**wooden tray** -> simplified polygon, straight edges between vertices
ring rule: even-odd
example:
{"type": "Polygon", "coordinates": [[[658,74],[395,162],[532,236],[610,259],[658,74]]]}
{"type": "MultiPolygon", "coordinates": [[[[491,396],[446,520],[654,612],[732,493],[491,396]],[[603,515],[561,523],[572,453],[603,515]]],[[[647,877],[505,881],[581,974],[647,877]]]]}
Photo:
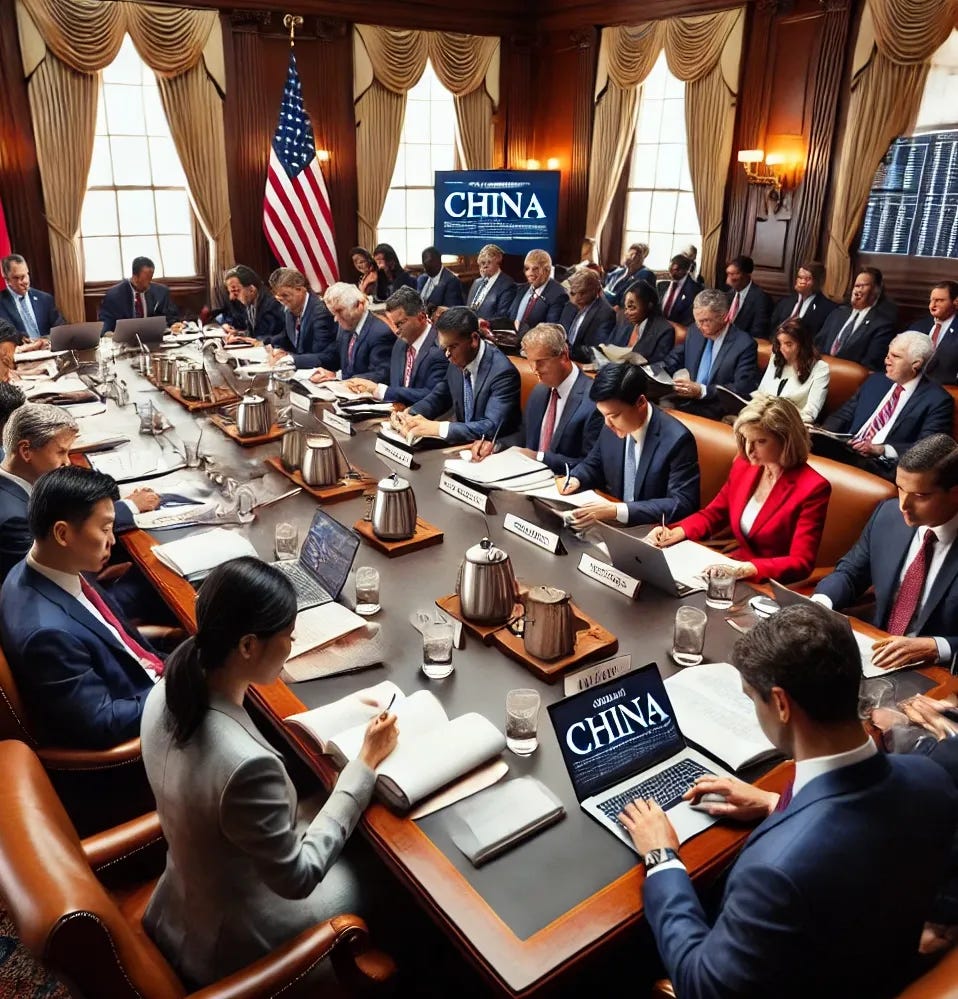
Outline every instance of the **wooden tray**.
{"type": "MultiPolygon", "coordinates": [[[[459,594],[452,594],[436,599],[435,604],[451,616],[462,623],[467,632],[481,641],[486,645],[492,645],[494,634],[506,626],[505,624],[497,625],[486,625],[468,620],[462,616],[459,594]]],[[[521,613],[521,607],[517,607],[516,614],[521,613]]]]}
{"type": "Polygon", "coordinates": [[[239,397],[226,388],[218,387],[212,389],[213,399],[209,401],[204,401],[185,398],[177,387],[165,384],[157,386],[183,406],[187,411],[192,412],[204,411],[239,402],[239,397]]]}
{"type": "Polygon", "coordinates": [[[339,482],[332,485],[321,487],[307,485],[299,471],[290,472],[283,465],[280,456],[271,456],[265,459],[266,464],[299,486],[321,503],[332,503],[356,497],[363,494],[373,481],[364,471],[354,466],[355,471],[361,473],[363,477],[361,480],[349,479],[345,483],[339,482]]]}
{"type": "Polygon", "coordinates": [[[410,538],[403,540],[382,540],[373,533],[371,521],[361,520],[355,523],[354,528],[372,547],[391,558],[397,557],[415,551],[443,543],[444,535],[442,531],[422,519],[417,517],[415,534],[410,538]]]}
{"type": "Polygon", "coordinates": [[[506,627],[493,632],[491,640],[503,653],[523,665],[540,679],[548,683],[555,683],[565,669],[582,664],[591,659],[608,657],[619,649],[617,637],[572,603],[576,629],[576,644],[572,655],[548,662],[529,655],[526,651],[521,637],[515,635],[506,627]]]}
{"type": "Polygon", "coordinates": [[[244,437],[239,435],[237,425],[218,413],[210,413],[209,420],[229,437],[241,446],[246,447],[252,447],[281,440],[286,431],[283,427],[274,424],[266,434],[244,437]]]}

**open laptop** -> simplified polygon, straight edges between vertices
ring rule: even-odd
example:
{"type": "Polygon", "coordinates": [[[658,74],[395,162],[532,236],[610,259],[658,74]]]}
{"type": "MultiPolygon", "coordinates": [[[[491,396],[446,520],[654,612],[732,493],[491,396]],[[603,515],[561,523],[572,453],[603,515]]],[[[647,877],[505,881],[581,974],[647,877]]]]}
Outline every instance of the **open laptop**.
{"type": "Polygon", "coordinates": [[[79,350],[94,349],[99,345],[102,329],[102,321],[67,324],[52,328],[49,335],[51,350],[79,350]]]}
{"type": "Polygon", "coordinates": [[[297,560],[291,561],[276,561],[271,564],[286,575],[296,590],[298,611],[325,604],[335,600],[341,592],[354,561],[360,543],[357,534],[317,508],[297,560]]]}
{"type": "Polygon", "coordinates": [[[680,730],[657,664],[651,663],[637,670],[547,706],[580,808],[633,849],[632,841],[617,817],[628,803],[637,798],[654,798],[669,816],[681,843],[707,828],[716,820],[680,799],[698,776],[708,773],[729,777],[728,771],[688,746],[680,730]]]}
{"type": "Polygon", "coordinates": [[[145,318],[118,319],[112,336],[115,344],[134,344],[138,335],[142,344],[159,343],[163,340],[168,324],[165,316],[153,316],[145,318]]]}

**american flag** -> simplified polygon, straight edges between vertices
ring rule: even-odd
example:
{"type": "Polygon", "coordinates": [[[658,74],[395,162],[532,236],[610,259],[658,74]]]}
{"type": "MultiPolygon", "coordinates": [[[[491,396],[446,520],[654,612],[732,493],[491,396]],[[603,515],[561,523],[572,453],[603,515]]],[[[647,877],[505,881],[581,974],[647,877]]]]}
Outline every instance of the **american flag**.
{"type": "Polygon", "coordinates": [[[323,291],[338,278],[330,201],[316,152],[312,126],[303,106],[302,91],[294,54],[291,50],[287,77],[277,129],[272,142],[264,200],[264,230],[271,249],[281,265],[298,269],[303,273],[314,291],[323,291]]]}

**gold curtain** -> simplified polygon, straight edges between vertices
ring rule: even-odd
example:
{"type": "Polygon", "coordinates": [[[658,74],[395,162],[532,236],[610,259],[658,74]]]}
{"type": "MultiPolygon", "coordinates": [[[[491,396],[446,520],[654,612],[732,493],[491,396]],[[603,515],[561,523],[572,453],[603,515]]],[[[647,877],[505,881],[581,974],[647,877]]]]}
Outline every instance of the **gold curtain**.
{"type": "Polygon", "coordinates": [[[622,87],[609,80],[605,91],[595,106],[589,175],[586,233],[599,241],[605,224],[614,194],[633,143],[641,86],[622,87]]]}
{"type": "Polygon", "coordinates": [[[356,103],[358,183],[358,244],[371,250],[377,242],[377,227],[397,158],[406,100],[405,94],[395,93],[375,80],[356,103]]]}
{"type": "Polygon", "coordinates": [[[493,136],[492,123],[493,103],[484,86],[480,87],[462,96],[455,96],[454,101],[458,126],[457,133],[457,150],[459,169],[487,169],[492,167],[493,149],[493,136]]]}
{"type": "Polygon", "coordinates": [[[844,297],[851,278],[850,248],[861,225],[875,173],[892,140],[911,130],[920,105],[931,57],[958,24],[958,3],[954,0],[866,0],[870,18],[863,17],[861,31],[873,31],[875,44],[869,61],[852,82],[851,97],[834,191],[826,255],[827,278],[825,292],[835,299],[844,297]]]}

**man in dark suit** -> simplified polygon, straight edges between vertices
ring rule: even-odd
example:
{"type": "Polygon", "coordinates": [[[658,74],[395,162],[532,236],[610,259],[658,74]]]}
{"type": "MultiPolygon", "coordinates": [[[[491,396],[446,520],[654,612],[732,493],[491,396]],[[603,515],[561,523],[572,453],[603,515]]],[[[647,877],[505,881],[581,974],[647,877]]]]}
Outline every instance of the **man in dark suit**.
{"type": "MultiPolygon", "coordinates": [[[[545,463],[552,471],[559,473],[568,465],[574,465],[587,453],[596,439],[602,426],[602,417],[588,395],[593,382],[570,359],[565,330],[557,324],[540,324],[525,334],[522,340],[522,350],[525,361],[535,372],[538,382],[530,394],[522,414],[521,426],[515,434],[500,435],[495,446],[496,452],[514,446],[529,456],[545,463]]],[[[471,448],[474,461],[480,461],[494,451],[492,441],[475,441],[471,448]]]]}
{"type": "Polygon", "coordinates": [[[270,342],[284,333],[286,322],[286,314],[283,307],[265,286],[261,277],[251,268],[240,264],[227,271],[224,279],[228,294],[227,315],[222,327],[227,334],[227,342],[247,342],[254,345],[260,342],[270,342]]]}
{"type": "Polygon", "coordinates": [[[494,244],[488,244],[480,250],[477,260],[480,276],[473,283],[469,291],[466,304],[482,319],[492,322],[496,320],[507,319],[516,294],[517,288],[515,281],[500,269],[504,254],[502,250],[494,244]]]}
{"type": "Polygon", "coordinates": [[[754,337],[769,339],[771,330],[771,316],[773,308],[773,301],[767,293],[752,281],[754,262],[751,257],[742,255],[730,260],[726,268],[726,279],[732,297],[727,320],[754,337]]]}
{"type": "Polygon", "coordinates": [[[645,280],[654,288],[656,284],[656,273],[643,265],[650,251],[649,246],[643,243],[634,243],[629,246],[627,254],[622,266],[611,271],[607,277],[604,288],[604,294],[611,305],[618,307],[623,306],[623,298],[625,291],[639,280],[645,280]]]}
{"type": "Polygon", "coordinates": [[[544,250],[534,249],[525,256],[524,268],[527,284],[526,288],[518,287],[510,312],[510,322],[521,335],[542,322],[559,323],[563,309],[568,302],[568,295],[562,285],[551,278],[552,262],[550,255],[544,250]]]}
{"type": "Polygon", "coordinates": [[[950,432],[953,425],[953,400],[945,390],[922,375],[921,370],[931,352],[930,340],[924,333],[908,332],[895,337],[889,345],[885,361],[885,375],[875,374],[869,377],[852,397],[824,422],[825,429],[833,432],[854,434],[849,448],[835,449],[828,439],[820,435],[812,435],[816,452],[855,464],[883,477],[894,480],[896,463],[899,455],[921,439],[932,434],[950,432]]]}
{"type": "Polygon", "coordinates": [[[395,331],[395,341],[392,348],[388,382],[376,383],[369,379],[354,376],[346,382],[346,387],[355,393],[371,395],[380,400],[411,405],[425,397],[445,378],[448,360],[438,344],[436,331],[427,318],[425,304],[417,292],[405,286],[399,288],[386,302],[386,317],[395,331]]]}
{"type": "Polygon", "coordinates": [[[820,582],[813,597],[838,610],[857,604],[868,588],[875,587],[874,625],[898,637],[875,651],[873,663],[888,669],[921,660],[953,665],[958,651],[958,545],[954,544],[958,528],[958,444],[946,434],[937,434],[921,440],[901,456],[896,473],[899,499],[886,501],[877,508],[852,550],[839,561],[834,572],[820,582]]]}
{"type": "Polygon", "coordinates": [[[18,254],[10,254],[2,259],[2,271],[7,287],[0,294],[0,318],[7,318],[19,332],[24,333],[31,339],[45,338],[49,335],[50,329],[65,322],[56,307],[53,296],[48,293],[31,288],[29,269],[25,258],[18,254]]]}
{"type": "Polygon", "coordinates": [[[821,352],[853,361],[875,370],[881,370],[888,345],[894,334],[894,325],[875,308],[882,289],[882,276],[878,268],[863,268],[855,279],[849,306],[839,306],[828,316],[814,342],[821,352]]]}
{"type": "Polygon", "coordinates": [[[677,996],[756,996],[797,999],[815,996],[895,996],[916,973],[917,944],[948,858],[958,812],[958,796],[946,771],[925,757],[880,755],[858,719],[859,653],[847,622],[817,607],[791,606],[757,624],[735,644],[732,658],[763,731],[784,756],[795,760],[794,783],[780,796],[732,777],[700,776],[684,796],[717,817],[759,822],[728,873],[715,918],[708,918],[678,852],[678,839],[666,815],[655,801],[636,800],[620,816],[647,871],[642,890],[645,916],[677,996]],[[895,857],[895,877],[881,877],[876,896],[876,872],[886,869],[889,857],[895,857]]]}
{"type": "Polygon", "coordinates": [[[693,320],[693,303],[697,294],[703,290],[703,285],[690,276],[689,271],[692,265],[691,259],[682,254],[677,254],[671,259],[669,267],[670,280],[658,282],[656,287],[659,300],[662,304],[662,313],[665,318],[682,326],[689,326],[693,320]]]}
{"type": "Polygon", "coordinates": [[[169,291],[165,286],[152,283],[155,266],[152,260],[144,256],[133,259],[131,279],[119,282],[106,292],[100,304],[99,317],[103,324],[102,333],[113,332],[119,319],[144,318],[163,315],[171,327],[179,318],[178,310],[171,300],[169,291]]]}
{"type": "Polygon", "coordinates": [[[444,312],[436,324],[439,345],[451,362],[448,366],[446,376],[426,397],[404,412],[391,414],[391,422],[399,432],[409,435],[440,438],[452,443],[466,443],[485,437],[491,440],[498,434],[509,434],[519,426],[521,416],[519,372],[509,359],[492,344],[481,339],[477,316],[466,307],[458,307],[444,312]],[[443,419],[448,413],[452,420],[443,419]]]}
{"type": "Polygon", "coordinates": [[[391,358],[395,337],[392,331],[383,321],[369,312],[366,297],[355,285],[337,282],[327,288],[323,300],[338,324],[337,339],[337,351],[333,365],[328,367],[320,366],[311,376],[311,381],[318,383],[333,379],[347,380],[358,377],[377,383],[388,382],[391,358]]]}
{"type": "Polygon", "coordinates": [[[837,308],[837,304],[825,296],[821,290],[826,274],[824,266],[816,262],[805,262],[797,269],[794,285],[794,293],[783,298],[776,305],[773,311],[771,321],[771,330],[773,334],[788,318],[799,318],[813,334],[817,335],[828,316],[837,308]]]}
{"type": "Polygon", "coordinates": [[[565,328],[568,339],[570,354],[575,361],[592,362],[591,348],[610,341],[616,321],[616,313],[604,295],[598,274],[591,270],[580,269],[574,272],[569,281],[569,292],[570,300],[564,307],[560,316],[560,324],[565,328]]]}
{"type": "Polygon", "coordinates": [[[955,320],[958,309],[958,281],[943,281],[933,287],[930,293],[929,314],[909,327],[929,335],[932,342],[933,352],[924,369],[925,375],[940,385],[958,385],[958,324],[955,320]]]}
{"type": "Polygon", "coordinates": [[[162,660],[122,618],[121,612],[81,573],[97,573],[108,563],[113,542],[114,501],[119,497],[114,480],[109,475],[69,465],[49,472],[35,483],[29,506],[29,527],[35,541],[28,555],[11,570],[0,591],[0,637],[20,690],[47,737],[77,747],[104,748],[137,736],[144,700],[162,671],[162,660]]]}
{"type": "Polygon", "coordinates": [[[460,306],[465,304],[462,286],[458,277],[442,265],[441,256],[437,247],[431,246],[422,251],[423,274],[417,279],[417,290],[423,299],[428,310],[441,306],[448,307],[460,306]]]}
{"type": "MultiPolygon", "coordinates": [[[[293,268],[279,268],[270,274],[269,283],[276,300],[285,307],[285,329],[265,342],[274,359],[290,353],[297,368],[336,367],[339,354],[334,320],[322,298],[311,291],[304,275],[293,268]]],[[[354,287],[357,296],[362,294],[354,287]]]]}
{"type": "Polygon", "coordinates": [[[618,502],[599,502],[575,508],[572,521],[577,529],[598,521],[614,521],[629,526],[681,519],[698,509],[700,498],[700,476],[695,438],[683,424],[648,401],[648,378],[640,367],[628,364],[609,364],[600,369],[589,393],[605,423],[597,440],[583,460],[572,468],[568,487],[560,477],[556,482],[560,492],[571,494],[583,489],[601,489],[618,498],[618,502]]]}
{"type": "Polygon", "coordinates": [[[676,345],[665,360],[664,369],[671,375],[684,369],[689,375],[675,378],[674,398],[676,406],[684,411],[720,420],[725,411],[719,398],[717,386],[722,385],[746,400],[759,383],[756,340],[748,334],[727,323],[728,299],[724,292],[712,288],[697,293],[694,305],[694,324],[689,327],[684,342],[676,345]]]}

